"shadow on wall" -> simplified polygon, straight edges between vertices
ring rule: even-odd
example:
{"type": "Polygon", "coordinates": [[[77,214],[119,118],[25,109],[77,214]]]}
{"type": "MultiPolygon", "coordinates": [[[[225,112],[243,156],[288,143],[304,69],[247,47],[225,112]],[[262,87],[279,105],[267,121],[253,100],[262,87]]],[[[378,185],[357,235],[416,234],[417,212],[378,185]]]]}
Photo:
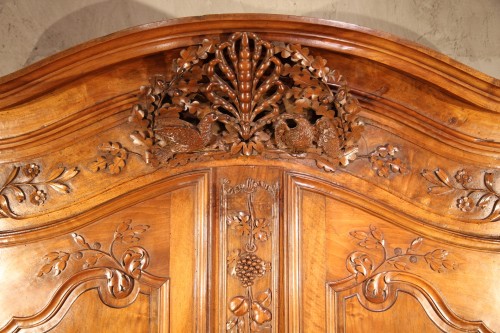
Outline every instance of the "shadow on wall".
{"type": "Polygon", "coordinates": [[[132,0],[109,0],[85,7],[66,16],[52,25],[42,34],[26,61],[25,66],[29,65],[37,61],[81,43],[115,32],[134,26],[166,19],[173,17],[167,14],[149,6],[135,2],[132,0]]]}
{"type": "MultiPolygon", "coordinates": [[[[64,17],[49,27],[41,36],[29,55],[24,65],[25,66],[81,43],[134,26],[175,17],[160,10],[132,0],[108,0],[87,6],[64,17]]],[[[340,11],[336,8],[326,6],[322,8],[300,14],[306,16],[330,19],[356,24],[391,33],[419,43],[435,50],[439,49],[421,35],[407,28],[377,18],[364,15],[340,11]]],[[[245,3],[244,12],[261,12],[262,8],[257,7],[249,3],[245,3]]],[[[200,14],[194,10],[192,14],[200,14]]],[[[270,10],[275,13],[280,11],[270,10]]],[[[227,12],[226,9],[220,12],[227,12]]],[[[203,11],[203,7],[198,9],[203,11]]]]}
{"type": "Polygon", "coordinates": [[[328,7],[325,7],[324,10],[317,10],[305,13],[306,16],[317,17],[323,17],[329,19],[358,25],[383,32],[389,33],[398,38],[403,38],[415,42],[431,49],[439,51],[439,49],[436,45],[432,43],[422,35],[405,27],[374,17],[354,13],[338,11],[332,12],[332,15],[328,15],[328,7]]]}

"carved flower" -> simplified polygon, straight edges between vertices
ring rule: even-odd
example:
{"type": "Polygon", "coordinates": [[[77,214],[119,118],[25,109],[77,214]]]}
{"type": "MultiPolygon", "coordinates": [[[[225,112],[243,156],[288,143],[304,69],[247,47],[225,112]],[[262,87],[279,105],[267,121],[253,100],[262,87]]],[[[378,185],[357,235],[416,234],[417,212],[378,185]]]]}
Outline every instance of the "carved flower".
{"type": "Polygon", "coordinates": [[[34,178],[35,177],[39,174],[40,170],[39,166],[37,164],[31,163],[30,164],[26,164],[23,169],[23,171],[24,175],[30,178],[34,178]]]}
{"type": "Polygon", "coordinates": [[[472,180],[472,176],[470,176],[468,172],[464,170],[461,170],[456,173],[455,178],[460,184],[464,185],[471,182],[472,180]]]}
{"type": "Polygon", "coordinates": [[[473,208],[474,204],[474,200],[472,198],[468,197],[462,197],[457,200],[457,205],[459,209],[465,212],[470,212],[473,208]]]}
{"type": "Polygon", "coordinates": [[[35,190],[30,196],[30,200],[33,204],[40,205],[44,203],[46,199],[46,194],[44,191],[40,190],[35,190]]]}

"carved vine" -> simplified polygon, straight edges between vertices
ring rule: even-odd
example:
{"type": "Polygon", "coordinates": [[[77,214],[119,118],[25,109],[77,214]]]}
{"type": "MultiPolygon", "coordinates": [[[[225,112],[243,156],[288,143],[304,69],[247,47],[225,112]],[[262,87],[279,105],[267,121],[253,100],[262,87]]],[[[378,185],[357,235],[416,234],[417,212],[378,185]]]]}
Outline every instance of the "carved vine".
{"type": "Polygon", "coordinates": [[[115,251],[115,245],[119,243],[127,245],[134,244],[140,240],[140,235],[149,229],[149,225],[137,225],[133,226],[131,220],[127,220],[118,225],[114,234],[108,250],[101,249],[102,245],[98,242],[88,243],[83,236],[75,233],[71,234],[79,249],[72,251],[56,251],[46,254],[43,259],[46,263],[41,267],[37,274],[37,278],[51,273],[55,276],[59,275],[66,269],[68,262],[72,260],[81,263],[83,271],[95,268],[100,268],[105,269],[108,282],[107,287],[109,292],[114,298],[121,299],[129,296],[134,288],[134,281],[140,279],[143,272],[149,265],[149,254],[143,247],[137,246],[129,246],[119,257],[115,251]]]}
{"type": "Polygon", "coordinates": [[[439,168],[433,171],[422,170],[421,175],[434,185],[427,188],[430,194],[441,195],[452,193],[463,193],[460,197],[456,199],[456,207],[466,213],[472,212],[475,210],[482,210],[491,209],[490,213],[482,221],[495,222],[500,221],[500,193],[494,189],[494,174],[486,172],[482,178],[482,184],[478,187],[471,184],[475,182],[474,177],[467,171],[462,169],[456,172],[455,176],[451,177],[445,170],[439,168]]]}
{"type": "Polygon", "coordinates": [[[230,188],[224,187],[225,195],[242,192],[247,194],[247,209],[228,217],[226,222],[233,234],[243,240],[241,247],[232,250],[227,259],[227,266],[231,276],[239,280],[241,286],[245,288],[245,292],[230,299],[228,306],[231,315],[226,324],[226,331],[231,332],[259,332],[271,329],[272,312],[270,308],[272,303],[272,290],[268,288],[256,294],[254,290],[255,280],[260,279],[271,271],[271,263],[264,260],[260,257],[258,244],[267,242],[271,237],[272,232],[271,218],[257,217],[254,208],[254,196],[257,188],[261,187],[273,194],[277,193],[278,188],[249,178],[246,183],[230,188]]]}
{"type": "Polygon", "coordinates": [[[319,167],[332,171],[340,165],[345,166],[355,159],[358,151],[357,143],[364,128],[358,118],[360,107],[358,101],[351,95],[344,79],[328,66],[326,59],[311,55],[308,49],[296,44],[273,43],[263,40],[257,34],[246,32],[233,33],[226,41],[204,40],[201,45],[188,47],[180,53],[180,58],[174,60],[173,77],[155,76],[150,85],[141,88],[140,102],[134,107],[129,120],[137,126],[131,137],[146,162],[174,166],[196,160],[225,158],[236,155],[259,155],[269,158],[290,158],[315,161],[319,167]]]}
{"type": "Polygon", "coordinates": [[[364,251],[355,251],[350,254],[346,261],[347,270],[352,274],[344,280],[353,280],[354,285],[361,285],[363,294],[366,299],[373,303],[382,303],[386,301],[388,297],[392,296],[386,277],[390,272],[397,271],[410,271],[412,268],[420,263],[424,263],[432,270],[438,272],[442,272],[455,269],[456,265],[454,262],[448,259],[448,252],[443,249],[436,249],[426,252],[421,252],[420,250],[424,240],[422,237],[415,238],[406,249],[400,248],[396,248],[391,252],[387,247],[383,232],[375,226],[372,225],[367,231],[359,230],[352,231],[350,235],[359,241],[358,245],[369,250],[376,251],[380,251],[382,257],[379,261],[375,255],[364,251]]]}
{"type": "Polygon", "coordinates": [[[48,188],[60,194],[65,194],[70,192],[70,187],[66,182],[76,176],[79,171],[76,167],[68,169],[64,167],[54,169],[45,179],[40,179],[41,168],[38,164],[30,163],[23,166],[14,166],[3,182],[3,185],[0,186],[0,218],[8,217],[13,218],[20,218],[17,214],[12,211],[9,201],[13,197],[20,203],[29,202],[34,205],[42,205],[49,199],[48,188]]]}

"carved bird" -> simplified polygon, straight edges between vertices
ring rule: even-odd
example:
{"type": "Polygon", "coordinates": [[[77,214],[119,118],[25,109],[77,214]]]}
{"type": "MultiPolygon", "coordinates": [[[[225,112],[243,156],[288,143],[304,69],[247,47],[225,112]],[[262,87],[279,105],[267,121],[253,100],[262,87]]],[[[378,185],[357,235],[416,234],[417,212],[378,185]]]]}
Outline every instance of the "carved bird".
{"type": "Polygon", "coordinates": [[[155,134],[160,141],[162,147],[164,158],[168,160],[175,154],[181,152],[189,152],[202,149],[212,142],[214,135],[212,129],[218,118],[217,114],[210,113],[203,117],[197,126],[181,119],[165,117],[158,120],[155,131],[155,134]]]}
{"type": "Polygon", "coordinates": [[[318,147],[322,149],[323,153],[330,158],[338,158],[340,154],[340,142],[338,129],[333,123],[330,119],[323,117],[317,121],[315,125],[316,129],[317,136],[315,141],[318,147]]]}
{"type": "Polygon", "coordinates": [[[284,149],[288,148],[294,153],[304,152],[313,146],[313,142],[316,136],[316,128],[305,118],[288,119],[288,124],[287,119],[281,118],[276,121],[275,126],[275,138],[278,148],[284,149]]]}

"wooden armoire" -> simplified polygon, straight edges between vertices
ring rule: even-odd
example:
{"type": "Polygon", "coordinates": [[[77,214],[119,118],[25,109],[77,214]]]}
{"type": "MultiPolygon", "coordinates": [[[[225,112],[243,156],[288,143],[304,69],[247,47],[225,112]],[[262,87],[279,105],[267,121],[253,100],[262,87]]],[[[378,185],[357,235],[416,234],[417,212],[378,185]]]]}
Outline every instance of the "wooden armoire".
{"type": "Polygon", "coordinates": [[[392,36],[347,24],[316,19],[273,15],[239,14],[176,19],[134,28],[86,43],[0,79],[0,332],[500,332],[500,82],[426,48],[392,36]]]}

